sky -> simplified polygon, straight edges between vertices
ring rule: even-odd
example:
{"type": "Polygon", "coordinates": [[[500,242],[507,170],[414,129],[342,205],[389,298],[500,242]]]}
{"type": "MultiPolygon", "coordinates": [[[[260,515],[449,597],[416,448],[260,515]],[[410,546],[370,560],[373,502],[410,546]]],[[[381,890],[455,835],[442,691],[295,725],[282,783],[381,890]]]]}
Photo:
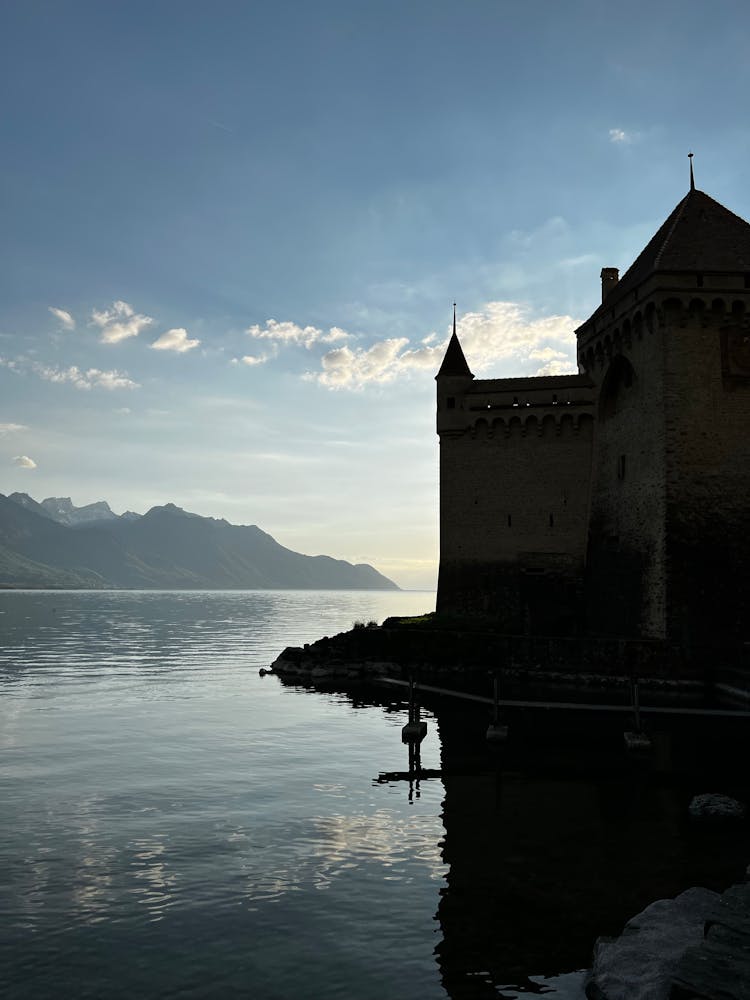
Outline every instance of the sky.
{"type": "Polygon", "coordinates": [[[485,378],[575,372],[575,329],[600,302],[601,267],[626,268],[688,189],[688,152],[693,150],[697,186],[743,217],[750,218],[749,9],[745,0],[560,4],[545,0],[284,0],[248,2],[178,0],[8,0],[0,5],[0,471],[0,492],[71,497],[77,506],[105,498],[117,513],[172,502],[192,512],[258,526],[295,551],[370,563],[405,588],[434,588],[438,561],[438,462],[434,383],[457,301],[459,335],[472,372],[485,378]]]}

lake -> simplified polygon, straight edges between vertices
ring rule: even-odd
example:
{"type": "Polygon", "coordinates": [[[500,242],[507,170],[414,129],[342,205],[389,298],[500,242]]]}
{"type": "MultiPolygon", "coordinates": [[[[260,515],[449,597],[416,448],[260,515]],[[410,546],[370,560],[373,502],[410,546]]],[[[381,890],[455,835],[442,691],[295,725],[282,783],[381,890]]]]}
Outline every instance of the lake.
{"type": "Polygon", "coordinates": [[[698,768],[636,771],[624,760],[617,732],[567,741],[527,719],[516,757],[492,754],[484,744],[485,710],[440,702],[427,706],[428,735],[421,748],[421,765],[443,774],[417,783],[407,781],[408,751],[399,738],[406,712],[398,694],[386,690],[312,691],[258,675],[282,649],[394,614],[419,614],[434,608],[434,594],[410,592],[0,592],[0,722],[2,817],[0,848],[0,973],[3,998],[128,997],[378,998],[389,996],[478,1000],[534,994],[581,998],[581,975],[597,933],[616,933],[626,919],[651,900],[700,882],[719,889],[740,876],[746,863],[744,834],[690,827],[685,804],[710,778],[698,768]]]}

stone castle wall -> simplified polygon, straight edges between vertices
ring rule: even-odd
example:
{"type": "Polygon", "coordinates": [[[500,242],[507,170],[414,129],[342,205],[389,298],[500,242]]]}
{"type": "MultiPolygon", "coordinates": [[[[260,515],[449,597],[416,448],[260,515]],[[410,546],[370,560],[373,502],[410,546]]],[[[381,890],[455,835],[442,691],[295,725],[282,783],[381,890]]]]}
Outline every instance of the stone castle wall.
{"type": "Polygon", "coordinates": [[[591,513],[587,573],[587,628],[592,633],[659,638],[665,637],[665,588],[666,430],[663,405],[665,377],[663,342],[655,321],[641,321],[639,312],[637,322],[629,324],[614,342],[609,325],[588,342],[584,363],[599,392],[593,465],[591,513]]]}
{"type": "Polygon", "coordinates": [[[438,425],[441,430],[440,461],[441,560],[437,610],[491,615],[510,631],[557,631],[569,624],[580,600],[589,511],[589,473],[593,432],[592,396],[589,381],[576,377],[511,380],[452,380],[449,389],[439,394],[438,425]]]}
{"type": "Polygon", "coordinates": [[[750,603],[747,571],[750,564],[750,324],[743,300],[707,297],[673,299],[665,305],[667,386],[665,397],[667,493],[666,526],[667,549],[668,633],[678,640],[698,646],[739,636],[746,632],[750,603]]]}

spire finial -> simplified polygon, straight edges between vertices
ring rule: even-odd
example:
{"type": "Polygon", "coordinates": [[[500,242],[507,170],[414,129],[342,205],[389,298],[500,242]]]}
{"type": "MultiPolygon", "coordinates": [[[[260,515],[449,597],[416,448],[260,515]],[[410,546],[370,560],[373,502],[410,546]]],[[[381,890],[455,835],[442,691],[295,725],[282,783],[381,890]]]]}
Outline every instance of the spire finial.
{"type": "Polygon", "coordinates": [[[453,334],[455,337],[456,333],[456,302],[454,302],[453,305],[453,334]]]}
{"type": "Polygon", "coordinates": [[[690,190],[693,191],[695,190],[695,186],[693,168],[693,153],[690,151],[688,155],[690,163],[690,190]]]}

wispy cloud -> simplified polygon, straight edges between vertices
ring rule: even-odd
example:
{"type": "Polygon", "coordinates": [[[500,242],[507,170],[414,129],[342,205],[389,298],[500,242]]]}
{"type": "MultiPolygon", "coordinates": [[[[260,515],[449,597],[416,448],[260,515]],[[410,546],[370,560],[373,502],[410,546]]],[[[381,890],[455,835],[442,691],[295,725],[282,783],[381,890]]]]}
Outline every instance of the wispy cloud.
{"type": "Polygon", "coordinates": [[[239,358],[234,358],[231,360],[231,364],[236,365],[242,364],[251,367],[261,365],[270,360],[274,356],[271,354],[265,354],[263,355],[245,355],[239,358]]]}
{"type": "Polygon", "coordinates": [[[127,389],[134,389],[139,387],[138,383],[130,379],[127,375],[116,370],[105,371],[94,368],[83,370],[74,365],[64,369],[38,364],[33,364],[32,369],[40,378],[53,383],[68,383],[81,390],[89,390],[93,388],[100,388],[108,390],[127,389]]]}
{"type": "Polygon", "coordinates": [[[0,437],[28,429],[25,425],[13,423],[0,423],[0,437]]]}
{"type": "Polygon", "coordinates": [[[150,345],[152,349],[180,353],[188,352],[200,344],[200,340],[196,339],[189,339],[185,328],[175,328],[169,330],[164,333],[155,341],[150,345]]]}
{"type": "Polygon", "coordinates": [[[332,327],[326,332],[313,326],[302,327],[291,321],[279,322],[274,319],[268,319],[264,326],[252,325],[245,332],[255,339],[262,340],[269,340],[277,344],[286,344],[303,346],[309,350],[316,344],[327,344],[349,340],[352,335],[337,327],[332,327]]]}
{"type": "MultiPolygon", "coordinates": [[[[491,367],[512,368],[507,374],[528,375],[562,374],[576,371],[574,330],[579,321],[567,316],[554,316],[532,319],[524,307],[514,302],[488,302],[481,311],[467,313],[459,319],[458,332],[470,368],[476,374],[482,374],[491,367]]],[[[447,346],[448,334],[440,337],[433,333],[422,338],[418,346],[411,348],[409,338],[392,338],[376,342],[368,347],[351,348],[348,344],[323,354],[320,371],[306,373],[305,378],[331,389],[360,389],[371,383],[386,383],[419,371],[437,371],[447,346]]]]}
{"type": "Polygon", "coordinates": [[[18,467],[25,469],[34,469],[37,467],[37,463],[31,458],[25,455],[20,455],[13,457],[12,462],[18,467]]]}
{"type": "Polygon", "coordinates": [[[154,322],[153,318],[142,314],[136,314],[132,306],[122,300],[118,300],[113,303],[111,308],[102,311],[92,310],[91,324],[97,326],[101,329],[100,342],[110,344],[114,344],[135,336],[154,322]]]}
{"type": "Polygon", "coordinates": [[[62,328],[66,330],[74,330],[76,325],[73,317],[70,312],[60,308],[49,306],[48,310],[59,322],[62,328]]]}
{"type": "Polygon", "coordinates": [[[639,139],[639,132],[629,131],[619,128],[611,128],[608,133],[610,142],[616,144],[626,145],[631,144],[639,139]]]}

